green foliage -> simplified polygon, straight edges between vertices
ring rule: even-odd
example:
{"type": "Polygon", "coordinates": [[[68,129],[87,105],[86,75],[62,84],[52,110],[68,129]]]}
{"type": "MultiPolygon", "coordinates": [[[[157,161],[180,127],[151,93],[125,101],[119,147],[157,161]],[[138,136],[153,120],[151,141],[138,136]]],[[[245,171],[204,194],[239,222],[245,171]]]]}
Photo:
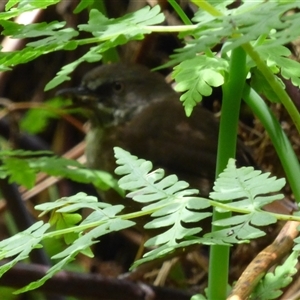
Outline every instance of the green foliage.
{"type": "Polygon", "coordinates": [[[165,253],[172,251],[180,244],[180,241],[201,232],[201,228],[197,226],[189,229],[185,224],[193,222],[198,222],[212,215],[208,212],[197,212],[197,210],[208,208],[210,205],[206,199],[194,196],[198,191],[194,189],[188,189],[188,183],[183,181],[178,181],[177,176],[171,175],[164,178],[164,172],[161,168],[152,172],[152,163],[136,157],[119,148],[115,148],[115,153],[119,166],[116,170],[116,174],[124,176],[119,180],[119,184],[122,189],[132,191],[126,195],[135,201],[143,203],[145,205],[142,210],[153,217],[153,220],[147,223],[144,227],[150,229],[171,227],[161,234],[149,239],[144,246],[161,246],[154,251],[157,256],[161,250],[165,253]]]}
{"type": "MultiPolygon", "coordinates": [[[[193,32],[197,35],[197,40],[188,42],[186,47],[180,52],[191,55],[194,50],[194,53],[206,51],[207,48],[211,48],[218,44],[222,44],[222,40],[226,38],[227,42],[223,50],[225,52],[231,50],[249,42],[257,40],[259,37],[271,35],[272,40],[268,45],[269,49],[274,46],[283,45],[296,39],[299,35],[300,31],[299,27],[296,29],[299,24],[299,13],[288,15],[283,15],[288,11],[297,8],[299,4],[297,1],[289,1],[285,2],[273,1],[268,2],[262,1],[245,1],[238,8],[224,10],[220,16],[214,17],[201,10],[196,13],[193,21],[197,23],[197,29],[193,32]]],[[[181,61],[192,57],[180,57],[177,54],[175,57],[181,61]]]]}
{"type": "Polygon", "coordinates": [[[263,196],[264,193],[270,193],[278,191],[285,185],[285,179],[276,179],[275,177],[271,177],[269,172],[263,174],[261,170],[256,170],[252,167],[242,167],[238,169],[236,168],[234,160],[231,158],[226,168],[216,181],[213,189],[214,191],[210,193],[210,197],[219,201],[228,201],[228,199],[235,200],[235,208],[249,209],[253,210],[262,208],[265,205],[279,199],[283,199],[283,194],[263,196]]]}
{"type": "MultiPolygon", "coordinates": [[[[161,228],[165,230],[150,239],[144,244],[155,248],[146,253],[144,257],[135,263],[134,267],[147,261],[155,259],[173,251],[178,248],[187,247],[197,243],[212,244],[236,243],[257,237],[258,229],[249,225],[262,226],[276,221],[275,215],[260,210],[261,206],[273,200],[278,198],[282,195],[267,196],[263,194],[278,191],[285,181],[268,178],[269,174],[262,174],[251,167],[237,169],[231,159],[226,170],[221,174],[214,187],[215,192],[211,193],[212,200],[197,197],[198,190],[188,188],[188,184],[183,181],[179,181],[175,175],[164,176],[163,169],[153,170],[151,162],[138,158],[119,148],[114,148],[118,166],[115,172],[122,176],[119,182],[120,187],[129,191],[127,197],[144,205],[141,211],[130,214],[118,214],[124,209],[122,205],[113,206],[109,204],[98,202],[97,198],[80,193],[70,197],[65,197],[53,202],[37,205],[36,209],[42,211],[41,215],[52,213],[49,223],[38,222],[26,230],[0,243],[0,259],[16,256],[12,261],[0,267],[0,274],[6,273],[16,262],[26,259],[32,248],[41,247],[42,239],[55,239],[59,236],[63,236],[67,247],[51,257],[59,262],[48,270],[47,274],[41,279],[18,291],[22,292],[37,288],[68,264],[80,253],[90,256],[93,255],[90,248],[102,235],[130,227],[135,224],[131,219],[146,215],[151,215],[152,220],[145,225],[145,229],[156,229],[161,228]],[[211,216],[211,212],[204,211],[212,205],[225,209],[235,208],[245,214],[220,221],[218,225],[226,227],[226,234],[221,234],[198,236],[202,229],[199,222],[211,216]],[[93,212],[84,219],[77,213],[83,208],[88,208],[93,212]],[[225,198],[235,200],[235,203],[222,204],[225,198]],[[235,225],[243,223],[244,229],[237,229],[235,225]],[[259,179],[260,187],[255,183],[259,179]],[[198,224],[191,227],[186,224],[198,224]],[[46,232],[51,227],[52,231],[46,232]],[[231,178],[234,173],[234,179],[231,178]]],[[[31,152],[24,152],[22,156],[27,157],[31,152]]]]}
{"type": "Polygon", "coordinates": [[[76,256],[80,253],[91,256],[93,255],[89,248],[96,242],[99,237],[110,232],[124,229],[133,226],[134,222],[115,216],[124,208],[120,205],[116,206],[100,203],[96,197],[87,196],[85,193],[80,193],[71,197],[62,198],[53,203],[47,203],[37,206],[37,210],[42,210],[44,214],[52,210],[52,216],[51,223],[56,222],[55,226],[57,227],[56,231],[45,232],[50,228],[50,224],[39,221],[26,230],[17,234],[10,238],[0,242],[0,259],[15,257],[13,260],[0,267],[0,275],[4,274],[15,264],[19,261],[26,259],[31,250],[41,246],[40,240],[50,238],[54,239],[59,236],[66,235],[66,238],[68,246],[60,252],[51,257],[59,262],[50,268],[44,277],[17,291],[19,293],[38,288],[47,280],[62,269],[67,264],[74,260],[76,256]],[[95,211],[74,227],[74,220],[79,221],[77,211],[77,210],[83,207],[88,207],[95,211]],[[63,217],[66,222],[60,222],[63,217]],[[54,218],[55,213],[60,215],[54,218]],[[92,229],[87,232],[84,231],[87,229],[92,229]]]}
{"type": "MultiPolygon", "coordinates": [[[[5,71],[16,65],[28,62],[44,54],[60,50],[66,50],[68,51],[76,49],[78,46],[93,43],[99,44],[90,48],[90,50],[77,60],[65,66],[58,72],[56,77],[47,84],[45,89],[48,90],[71,78],[68,75],[83,61],[92,62],[99,61],[102,57],[102,53],[109,49],[126,43],[131,40],[138,40],[143,39],[144,35],[151,32],[146,26],[161,23],[164,19],[163,15],[159,12],[159,5],[151,9],[148,7],[143,8],[139,11],[128,14],[123,17],[115,19],[107,19],[99,10],[91,9],[88,24],[84,24],[78,25],[78,30],[70,28],[64,28],[65,22],[54,21],[49,23],[44,22],[42,23],[26,25],[17,24],[12,21],[6,21],[10,17],[2,18],[0,13],[0,24],[4,29],[2,34],[15,38],[41,38],[32,42],[28,42],[22,50],[11,52],[0,52],[0,70],[5,71]],[[92,34],[93,38],[81,39],[73,39],[79,35],[79,31],[84,31],[92,34]]],[[[40,7],[38,3],[32,3],[25,11],[40,7]]],[[[86,5],[82,2],[76,10],[77,13],[86,5]]],[[[48,1],[48,5],[55,4],[59,1],[48,1]]],[[[20,8],[19,13],[24,12],[20,8]]],[[[11,8],[12,12],[16,8],[11,8]]],[[[19,6],[22,6],[20,2],[19,6]]]]}
{"type": "Polygon", "coordinates": [[[78,13],[87,8],[92,6],[94,4],[94,0],[81,0],[77,6],[74,11],[74,13],[78,13]]]}
{"type": "Polygon", "coordinates": [[[12,36],[17,39],[38,37],[42,37],[47,36],[46,38],[42,38],[35,42],[31,42],[27,43],[27,46],[35,47],[37,50],[41,46],[46,45],[50,45],[54,43],[58,47],[58,41],[62,42],[67,41],[74,37],[78,35],[78,32],[70,28],[61,29],[65,26],[66,22],[62,22],[54,21],[49,24],[45,22],[41,23],[24,25],[22,24],[18,24],[12,21],[6,21],[2,20],[1,24],[4,28],[3,34],[7,36],[12,36]]]}
{"type": "Polygon", "coordinates": [[[194,196],[198,191],[194,189],[187,189],[189,185],[183,181],[178,181],[177,176],[171,175],[164,178],[164,172],[161,168],[152,172],[152,163],[138,158],[119,148],[115,148],[115,155],[120,166],[116,169],[116,173],[123,176],[119,181],[120,187],[131,192],[126,195],[135,201],[143,203],[145,205],[142,210],[143,213],[150,214],[153,219],[144,226],[147,229],[167,228],[164,232],[152,238],[146,242],[145,246],[160,246],[154,250],[151,251],[142,259],[137,262],[134,266],[147,261],[151,260],[174,250],[179,247],[183,247],[193,243],[198,243],[200,240],[185,243],[183,240],[198,233],[202,230],[201,227],[188,228],[183,222],[187,223],[199,221],[210,216],[210,212],[197,212],[196,210],[208,208],[210,205],[206,199],[194,196]]]}
{"type": "Polygon", "coordinates": [[[106,17],[100,12],[94,9],[91,10],[89,18],[88,24],[78,26],[79,30],[89,32],[94,36],[99,38],[99,39],[108,43],[113,42],[118,36],[123,35],[129,38],[139,39],[143,38],[143,34],[150,33],[150,30],[145,27],[146,26],[162,22],[164,19],[163,15],[160,12],[159,6],[156,6],[152,9],[146,7],[140,10],[133,13],[130,13],[122,17],[115,19],[110,19],[106,17]]]}
{"type": "MultiPolygon", "coordinates": [[[[226,243],[238,243],[242,241],[259,237],[266,234],[256,227],[261,226],[265,226],[276,222],[276,217],[266,212],[262,211],[264,205],[283,198],[282,194],[269,195],[269,193],[278,192],[285,184],[285,180],[273,177],[269,177],[271,173],[263,173],[259,170],[255,170],[251,167],[244,167],[237,169],[234,160],[230,159],[226,169],[220,175],[216,181],[213,190],[209,195],[213,200],[222,202],[235,201],[227,205],[235,206],[232,211],[248,213],[243,215],[239,215],[213,222],[214,225],[226,228],[204,235],[208,238],[221,240],[226,243]]],[[[216,209],[222,212],[226,211],[224,206],[216,209]]]]}
{"type": "Polygon", "coordinates": [[[256,227],[270,225],[276,222],[279,216],[263,211],[262,207],[271,202],[282,198],[283,194],[268,195],[266,194],[277,192],[284,186],[286,180],[269,177],[270,173],[263,173],[255,170],[251,167],[236,168],[234,159],[229,160],[227,167],[215,182],[214,191],[209,196],[214,201],[194,196],[198,190],[188,189],[188,183],[181,181],[174,175],[170,175],[164,178],[164,172],[160,169],[153,171],[151,162],[140,159],[119,148],[115,148],[115,153],[119,166],[116,170],[116,174],[124,176],[119,180],[120,187],[125,190],[129,190],[127,197],[144,204],[143,212],[151,215],[153,220],[145,225],[146,229],[166,228],[164,232],[148,240],[144,245],[158,247],[149,252],[140,261],[136,262],[134,266],[156,258],[174,250],[179,247],[185,247],[196,243],[213,244],[230,244],[244,242],[266,234],[256,227]],[[209,207],[213,205],[221,211],[232,210],[243,214],[213,222],[217,225],[225,228],[216,232],[205,234],[203,238],[195,237],[200,231],[199,222],[212,214],[200,211],[209,207]],[[183,224],[197,222],[193,228],[188,228],[183,224]],[[226,199],[226,204],[222,204],[226,199]],[[230,199],[232,203],[227,203],[230,199]]]}
{"type": "Polygon", "coordinates": [[[85,166],[74,160],[64,158],[55,156],[50,152],[44,151],[37,152],[18,150],[13,151],[0,151],[0,159],[2,160],[2,164],[0,167],[0,178],[4,178],[8,177],[10,183],[14,182],[27,188],[31,188],[34,186],[37,173],[42,172],[54,176],[61,176],[77,182],[88,183],[92,183],[100,189],[105,190],[109,188],[115,188],[118,192],[122,194],[111,174],[100,170],[91,170],[85,167],[85,166]],[[49,155],[47,156],[38,156],[40,155],[49,155]]]}
{"type": "Polygon", "coordinates": [[[198,294],[194,295],[191,297],[191,300],[207,300],[207,298],[205,296],[198,294]]]}
{"type": "Polygon", "coordinates": [[[19,124],[21,130],[25,131],[32,134],[36,134],[44,130],[48,123],[49,119],[53,118],[57,118],[62,115],[67,113],[66,108],[65,110],[59,109],[71,103],[69,101],[64,99],[58,98],[54,98],[47,101],[45,101],[45,105],[41,105],[40,107],[33,108],[27,111],[25,115],[21,120],[19,124]]]}
{"type": "MultiPolygon", "coordinates": [[[[298,7],[297,1],[280,2],[274,1],[269,2],[259,1],[254,3],[246,1],[241,6],[229,10],[226,6],[234,1],[224,1],[220,3],[213,3],[220,14],[216,17],[211,15],[204,10],[198,10],[193,20],[198,25],[180,29],[182,38],[188,35],[193,36],[193,39],[188,39],[185,46],[172,56],[167,65],[176,65],[183,62],[175,71],[174,76],[178,84],[177,91],[185,91],[181,98],[186,109],[186,113],[190,115],[193,107],[201,100],[202,96],[210,95],[212,87],[221,85],[228,70],[228,62],[211,54],[207,55],[207,50],[227,40],[222,51],[223,55],[228,57],[229,51],[250,42],[256,42],[255,48],[261,59],[265,61],[272,71],[276,74],[280,71],[282,76],[287,79],[291,79],[293,84],[300,86],[299,63],[289,59],[290,51],[283,45],[297,38],[300,34],[299,13],[285,14],[287,12],[298,7]],[[187,80],[187,70],[193,75],[187,80]]],[[[65,28],[65,23],[56,21],[25,25],[18,24],[7,20],[23,12],[56,4],[59,1],[48,1],[31,1],[29,5],[26,1],[9,1],[6,6],[7,11],[0,16],[0,24],[4,27],[3,34],[15,38],[36,38],[34,42],[28,42],[25,48],[20,51],[0,53],[0,69],[4,70],[21,63],[25,63],[47,53],[60,50],[73,50],[81,45],[94,44],[84,55],[77,60],[65,66],[58,72],[56,77],[46,85],[46,90],[53,88],[65,81],[70,79],[69,75],[82,61],[93,62],[102,60],[102,54],[109,49],[125,43],[131,40],[141,39],[156,28],[150,28],[149,25],[158,24],[165,19],[159,11],[159,5],[153,8],[145,7],[137,11],[115,19],[106,17],[96,9],[91,9],[88,24],[80,24],[77,29],[65,28]],[[81,30],[92,34],[91,38],[80,39],[76,38],[81,30]]],[[[259,78],[253,83],[257,90],[265,93],[270,100],[279,101],[277,93],[259,78]],[[256,84],[258,80],[262,84],[256,84]]],[[[81,1],[75,10],[75,14],[92,5],[95,1],[81,1]]],[[[256,63],[250,59],[249,68],[255,67],[256,63]]],[[[166,27],[166,31],[170,30],[166,27]]]]}
{"type": "Polygon", "coordinates": [[[6,20],[17,16],[25,12],[34,10],[35,9],[44,9],[51,5],[55,5],[60,1],[58,0],[47,0],[43,1],[35,0],[31,1],[25,0],[10,0],[6,3],[5,8],[5,12],[0,13],[0,20],[6,20]]]}
{"type": "MultiPolygon", "coordinates": [[[[177,65],[182,63],[188,67],[190,74],[199,74],[199,69],[202,68],[204,73],[201,73],[201,80],[205,80],[203,76],[208,71],[208,75],[212,73],[217,81],[214,86],[221,84],[221,79],[228,71],[228,64],[224,66],[224,61],[213,56],[217,63],[210,64],[208,60],[204,65],[200,62],[194,63],[200,56],[203,60],[209,59],[211,54],[209,53],[207,58],[207,51],[226,40],[222,50],[222,57],[227,58],[231,51],[237,47],[252,43],[259,58],[269,66],[269,70],[275,74],[281,74],[285,79],[290,79],[294,85],[298,86],[300,81],[299,63],[290,59],[290,51],[283,45],[294,40],[299,36],[300,24],[299,12],[290,15],[285,13],[299,6],[296,1],[281,2],[273,1],[262,1],[250,2],[246,1],[242,5],[237,8],[228,10],[225,3],[219,4],[213,3],[216,8],[220,8],[218,16],[210,15],[204,10],[199,10],[195,15],[193,21],[197,23],[195,29],[183,31],[181,37],[188,35],[192,35],[194,39],[188,39],[185,47],[177,50],[175,54],[171,55],[171,60],[164,66],[170,66],[177,65]],[[291,32],[291,27],[295,30],[291,32]]],[[[189,76],[176,76],[176,67],[174,76],[179,86],[178,91],[184,91],[188,90],[181,98],[184,102],[187,115],[190,115],[192,108],[196,102],[201,101],[201,95],[206,95],[204,88],[202,93],[197,80],[191,84],[187,84],[189,76]],[[198,84],[198,90],[194,88],[198,84]]],[[[275,89],[269,84],[265,74],[262,75],[256,71],[248,74],[260,77],[252,80],[253,85],[256,90],[263,93],[270,100],[278,102],[282,100],[275,89]]],[[[253,57],[248,57],[248,71],[257,66],[257,61],[253,61],[253,57]]],[[[200,76],[191,75],[191,78],[197,78],[199,81],[200,76]]],[[[284,88],[281,79],[276,78],[284,88]]]]}
{"type": "Polygon", "coordinates": [[[282,265],[276,267],[275,271],[267,273],[266,275],[257,286],[255,290],[251,295],[250,299],[257,299],[264,300],[277,299],[283,292],[280,290],[282,289],[290,284],[293,280],[292,276],[296,274],[297,270],[296,266],[298,262],[299,251],[293,251],[290,255],[284,262],[282,265]]]}
{"type": "MultiPolygon", "coordinates": [[[[205,235],[206,238],[221,240],[225,243],[237,243],[249,239],[253,239],[264,235],[266,233],[256,227],[261,226],[265,226],[276,222],[277,220],[275,216],[267,212],[262,210],[264,205],[283,198],[283,194],[267,195],[270,193],[279,191],[285,184],[285,180],[273,177],[269,177],[271,173],[263,173],[250,167],[244,167],[237,169],[232,158],[228,164],[226,169],[220,175],[216,181],[213,190],[209,195],[213,200],[227,203],[229,199],[233,202],[226,204],[232,207],[226,210],[247,213],[242,215],[238,215],[213,222],[214,225],[226,228],[205,235]]],[[[226,211],[225,205],[216,209],[222,212],[226,211]]]]}
{"type": "MultiPolygon", "coordinates": [[[[299,62],[290,59],[291,54],[290,50],[286,47],[282,45],[272,45],[272,51],[270,51],[269,43],[273,42],[270,40],[265,40],[262,44],[257,46],[256,49],[260,56],[266,63],[267,65],[274,74],[279,74],[284,78],[291,81],[294,86],[299,86],[300,82],[300,66],[299,62]]],[[[255,68],[252,71],[252,79],[251,84],[255,89],[258,92],[265,95],[268,100],[275,102],[280,102],[280,99],[269,84],[268,82],[261,72],[255,68]]],[[[282,88],[286,88],[280,77],[276,77],[276,80],[281,84],[282,88]]],[[[248,64],[253,65],[253,61],[248,64]]]]}
{"type": "MultiPolygon", "coordinates": [[[[82,62],[95,62],[101,60],[106,51],[133,40],[143,39],[145,34],[157,31],[174,31],[179,32],[185,46],[174,53],[166,66],[176,66],[173,75],[177,83],[176,89],[184,94],[180,97],[189,116],[194,106],[201,101],[202,97],[211,95],[213,87],[223,86],[223,103],[235,98],[234,90],[226,90],[229,81],[247,72],[253,88],[270,100],[283,103],[300,132],[300,120],[298,111],[292,106],[280,76],[291,81],[293,85],[300,87],[300,73],[299,63],[289,59],[291,53],[284,45],[297,39],[300,34],[299,1],[242,1],[238,8],[227,8],[235,1],[192,1],[200,7],[193,19],[194,25],[170,27],[152,26],[163,22],[164,18],[157,5],[152,8],[146,7],[116,19],[110,19],[96,9],[90,9],[88,24],[81,24],[76,28],[66,28],[64,22],[53,21],[26,25],[17,24],[10,20],[24,12],[57,4],[57,0],[36,1],[20,0],[11,0],[6,3],[6,11],[0,14],[0,23],[3,28],[2,35],[27,40],[26,46],[21,50],[0,53],[0,71],[6,71],[19,64],[26,63],[42,55],[59,50],[71,51],[80,46],[90,44],[91,48],[77,60],[63,67],[44,89],[50,89],[69,79],[72,71],[82,62]],[[246,62],[239,66],[233,66],[233,55],[239,49],[246,62]],[[84,32],[87,38],[79,38],[79,32],[84,32]],[[220,56],[213,52],[222,47],[220,56]]],[[[300,221],[299,213],[290,216],[268,213],[262,210],[263,206],[282,197],[278,192],[284,184],[284,179],[277,179],[252,168],[236,168],[234,160],[230,160],[225,170],[218,178],[209,199],[197,197],[198,190],[188,188],[188,183],[179,180],[175,175],[164,177],[164,170],[152,170],[151,162],[139,159],[120,149],[116,149],[117,173],[122,176],[119,182],[120,187],[129,191],[128,197],[144,206],[142,210],[128,215],[121,215],[122,206],[105,205],[82,193],[37,206],[44,213],[51,213],[49,223],[38,222],[28,229],[0,243],[0,258],[13,257],[13,260],[0,268],[1,275],[19,261],[26,259],[31,250],[41,246],[41,240],[64,236],[66,248],[52,257],[58,261],[48,272],[46,276],[19,291],[27,291],[38,287],[72,261],[80,253],[92,256],[90,248],[104,234],[133,226],[131,219],[150,214],[152,220],[145,224],[145,230],[161,228],[165,231],[147,241],[146,246],[153,247],[135,266],[162,256],[178,248],[200,243],[212,245],[228,245],[244,242],[265,234],[258,227],[274,223],[279,219],[300,221]],[[215,219],[214,225],[221,229],[201,236],[201,221],[212,215],[208,211],[214,205],[216,213],[236,212],[234,216],[215,219]],[[78,210],[88,206],[93,212],[83,220],[78,210]]],[[[81,182],[91,182],[99,188],[117,187],[112,177],[104,172],[89,170],[77,162],[57,157],[45,152],[1,151],[0,178],[5,178],[29,188],[33,186],[37,172],[44,172],[50,175],[64,177],[81,182]]],[[[293,253],[291,257],[272,274],[267,275],[253,295],[265,300],[279,296],[281,288],[287,285],[293,272],[297,254],[293,253]],[[269,291],[273,294],[266,296],[269,291]]],[[[45,125],[44,121],[58,111],[60,103],[50,103],[50,110],[43,112],[43,123],[36,122],[36,112],[30,112],[21,126],[35,133],[45,125]],[[34,118],[36,126],[28,125],[34,118]]],[[[294,183],[300,178],[299,169],[288,167],[295,161],[291,159],[283,163],[296,199],[300,199],[299,185],[294,183]],[[295,174],[289,174],[293,168],[295,174]]],[[[75,14],[98,3],[81,0],[75,10],[75,14]]],[[[223,290],[227,283],[208,290],[209,299],[225,298],[225,293],[218,297],[211,290],[223,290]]],[[[218,159],[223,155],[228,159],[226,151],[221,148],[218,159]]],[[[266,116],[272,128],[274,120],[266,116]]],[[[286,142],[281,150],[286,151],[286,142]]],[[[190,23],[182,13],[186,23],[190,23]]],[[[204,296],[197,295],[199,300],[204,296]]],[[[300,248],[297,243],[295,250],[300,248]]],[[[239,107],[239,102],[233,104],[239,107]]]]}
{"type": "MultiPolygon", "coordinates": [[[[159,7],[157,6],[152,9],[146,7],[136,12],[128,14],[123,17],[115,19],[108,19],[100,12],[94,9],[93,8],[90,12],[88,24],[77,25],[79,30],[91,33],[95,38],[91,40],[100,44],[94,47],[91,47],[89,51],[76,61],[63,67],[54,79],[47,84],[46,90],[53,88],[62,82],[69,79],[68,75],[74,70],[77,65],[84,61],[93,62],[100,60],[102,57],[102,53],[109,49],[126,43],[131,40],[139,40],[143,38],[145,34],[150,33],[150,29],[145,28],[150,25],[162,22],[164,19],[163,15],[159,12],[159,7]]],[[[82,44],[88,43],[88,40],[82,40],[77,43],[82,44]]]]}
{"type": "MultiPolygon", "coordinates": [[[[299,251],[300,249],[300,237],[298,237],[294,239],[295,245],[293,248],[294,251],[299,251]]],[[[295,214],[293,215],[297,216],[300,216],[300,212],[298,211],[293,213],[295,214]]],[[[298,230],[300,229],[298,226],[298,230]]]]}
{"type": "Polygon", "coordinates": [[[39,221],[26,230],[0,242],[0,259],[10,258],[14,257],[12,260],[0,267],[0,277],[11,268],[19,261],[24,260],[28,258],[29,254],[33,249],[41,247],[40,241],[44,238],[44,234],[49,227],[49,224],[45,224],[41,221],[39,221]]]}
{"type": "Polygon", "coordinates": [[[276,74],[280,73],[283,78],[290,80],[294,85],[299,87],[300,83],[300,64],[296,61],[289,58],[292,54],[290,50],[282,45],[275,45],[271,46],[272,50],[271,52],[269,44],[272,44],[272,40],[266,40],[264,43],[256,48],[257,51],[261,57],[266,63],[271,70],[276,74]]]}
{"type": "Polygon", "coordinates": [[[181,92],[185,92],[180,98],[184,105],[188,117],[192,112],[193,107],[197,105],[202,99],[202,96],[210,96],[212,92],[212,87],[216,87],[221,86],[224,82],[224,72],[228,71],[228,61],[221,58],[214,57],[210,57],[204,55],[188,60],[184,61],[174,68],[173,77],[178,83],[175,87],[176,91],[181,92]]]}
{"type": "Polygon", "coordinates": [[[14,295],[13,294],[13,293],[15,289],[11,288],[6,288],[8,287],[1,286],[0,289],[0,293],[3,298],[3,299],[10,300],[18,300],[18,296],[14,295]]]}
{"type": "MultiPolygon", "coordinates": [[[[252,70],[251,79],[251,86],[259,93],[266,96],[265,97],[270,101],[279,103],[281,101],[280,100],[276,93],[270,85],[263,75],[257,68],[253,68],[252,70]]],[[[284,84],[280,78],[276,78],[282,87],[282,88],[286,88],[284,84]]]]}

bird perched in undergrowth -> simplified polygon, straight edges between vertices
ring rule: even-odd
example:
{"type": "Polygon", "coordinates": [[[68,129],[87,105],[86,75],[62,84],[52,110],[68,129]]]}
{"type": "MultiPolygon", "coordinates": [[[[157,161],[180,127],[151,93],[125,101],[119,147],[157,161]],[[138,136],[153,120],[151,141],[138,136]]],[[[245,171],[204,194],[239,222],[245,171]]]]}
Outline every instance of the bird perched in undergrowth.
{"type": "MultiPolygon", "coordinates": [[[[200,104],[195,107],[190,117],[186,117],[185,113],[177,93],[168,85],[160,74],[151,72],[145,67],[138,65],[117,63],[98,66],[84,76],[80,87],[65,89],[59,93],[73,98],[75,104],[84,109],[90,121],[90,127],[86,140],[86,149],[87,165],[92,168],[104,170],[113,173],[116,167],[113,149],[116,145],[139,157],[152,161],[155,167],[163,168],[167,174],[175,174],[181,179],[189,182],[192,187],[199,189],[202,196],[207,196],[211,190],[215,177],[216,157],[217,151],[219,122],[212,112],[204,108],[200,104]]],[[[253,164],[248,150],[239,140],[237,150],[237,162],[239,166],[253,164]]],[[[113,204],[125,204],[117,193],[110,192],[104,194],[104,200],[113,204]]]]}

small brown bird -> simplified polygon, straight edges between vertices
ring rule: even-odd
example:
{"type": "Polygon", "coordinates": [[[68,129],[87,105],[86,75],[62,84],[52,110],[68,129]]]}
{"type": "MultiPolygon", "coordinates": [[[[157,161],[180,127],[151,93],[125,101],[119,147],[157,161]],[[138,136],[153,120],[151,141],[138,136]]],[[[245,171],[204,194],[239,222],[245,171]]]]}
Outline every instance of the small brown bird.
{"type": "MultiPolygon", "coordinates": [[[[200,105],[195,107],[191,116],[186,117],[183,107],[179,99],[179,95],[167,84],[162,76],[157,73],[152,73],[144,66],[116,63],[97,67],[89,72],[84,76],[80,87],[63,90],[60,94],[70,95],[75,102],[87,112],[90,123],[90,128],[87,137],[86,155],[88,166],[95,169],[101,169],[113,173],[116,166],[112,147],[118,146],[141,158],[152,161],[155,168],[161,167],[168,173],[176,174],[179,178],[188,182],[194,188],[198,188],[202,196],[207,196],[211,190],[215,177],[215,172],[219,122],[212,113],[200,105]]],[[[248,165],[252,164],[251,158],[244,144],[238,142],[237,159],[239,165],[248,165]]],[[[123,201],[113,193],[105,194],[105,200],[113,204],[123,201]]]]}
{"type": "MultiPolygon", "coordinates": [[[[181,179],[188,181],[192,187],[200,189],[202,195],[207,195],[211,189],[215,176],[215,170],[218,135],[218,121],[212,113],[199,105],[194,110],[190,118],[186,117],[183,107],[179,99],[179,95],[168,85],[160,74],[151,72],[145,67],[138,65],[131,65],[118,63],[114,64],[103,65],[92,70],[84,76],[80,87],[63,90],[60,94],[68,94],[82,107],[86,110],[91,123],[87,138],[86,154],[88,167],[113,172],[116,166],[112,148],[117,145],[142,158],[152,161],[155,167],[163,167],[167,173],[174,173],[181,179]]],[[[239,148],[238,160],[241,165],[249,165],[248,156],[243,146],[239,148]]]]}

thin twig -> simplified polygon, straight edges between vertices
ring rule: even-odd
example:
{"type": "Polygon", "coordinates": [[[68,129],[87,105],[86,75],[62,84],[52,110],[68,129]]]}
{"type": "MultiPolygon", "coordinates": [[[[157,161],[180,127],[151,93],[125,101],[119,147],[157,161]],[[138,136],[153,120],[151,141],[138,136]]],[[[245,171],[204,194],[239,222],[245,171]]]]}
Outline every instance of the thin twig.
{"type": "Polygon", "coordinates": [[[276,238],[273,243],[260,252],[252,261],[248,266],[239,279],[235,285],[232,291],[227,300],[244,300],[248,298],[260,280],[266,273],[270,268],[286,256],[290,251],[293,245],[294,241],[293,241],[297,236],[299,232],[298,232],[297,228],[300,224],[299,222],[290,221],[285,224],[276,238]]]}

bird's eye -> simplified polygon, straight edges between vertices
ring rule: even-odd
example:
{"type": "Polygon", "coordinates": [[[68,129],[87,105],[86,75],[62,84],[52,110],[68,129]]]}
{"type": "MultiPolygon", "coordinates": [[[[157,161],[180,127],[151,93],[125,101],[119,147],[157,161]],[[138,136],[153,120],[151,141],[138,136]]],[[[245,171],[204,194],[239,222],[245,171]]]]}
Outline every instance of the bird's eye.
{"type": "Polygon", "coordinates": [[[124,88],[124,84],[121,82],[116,81],[115,83],[114,81],[113,87],[116,92],[121,92],[124,88]]]}

